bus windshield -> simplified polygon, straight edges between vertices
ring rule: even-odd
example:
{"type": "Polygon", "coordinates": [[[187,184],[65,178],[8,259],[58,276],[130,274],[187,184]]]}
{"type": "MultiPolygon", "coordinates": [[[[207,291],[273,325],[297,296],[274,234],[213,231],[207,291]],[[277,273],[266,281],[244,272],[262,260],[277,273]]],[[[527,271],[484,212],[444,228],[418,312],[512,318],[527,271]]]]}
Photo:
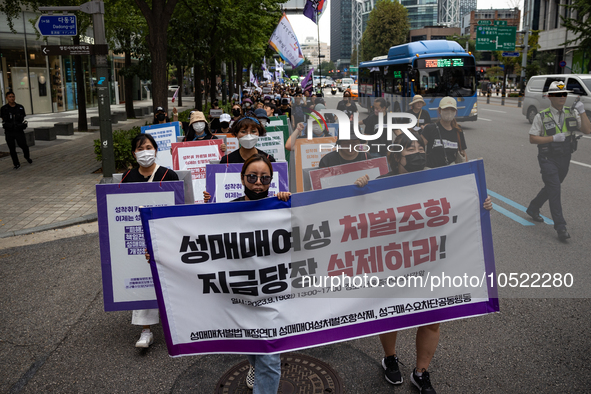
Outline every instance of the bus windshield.
{"type": "Polygon", "coordinates": [[[442,97],[446,96],[459,97],[469,97],[475,95],[476,85],[476,81],[475,68],[473,58],[469,57],[451,58],[453,57],[440,57],[436,58],[423,58],[415,60],[416,74],[414,88],[414,93],[419,94],[425,97],[442,97]]]}

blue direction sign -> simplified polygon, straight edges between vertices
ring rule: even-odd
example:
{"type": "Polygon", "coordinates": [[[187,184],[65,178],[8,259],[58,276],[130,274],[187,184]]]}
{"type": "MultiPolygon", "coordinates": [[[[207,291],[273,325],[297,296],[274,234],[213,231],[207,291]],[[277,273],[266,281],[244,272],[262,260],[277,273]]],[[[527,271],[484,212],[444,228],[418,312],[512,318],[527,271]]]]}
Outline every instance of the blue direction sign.
{"type": "Polygon", "coordinates": [[[75,15],[69,15],[61,14],[59,15],[41,15],[36,24],[36,27],[42,36],[77,36],[77,21],[75,15]]]}
{"type": "Polygon", "coordinates": [[[519,56],[519,52],[503,52],[502,55],[504,57],[517,57],[519,56]]]}

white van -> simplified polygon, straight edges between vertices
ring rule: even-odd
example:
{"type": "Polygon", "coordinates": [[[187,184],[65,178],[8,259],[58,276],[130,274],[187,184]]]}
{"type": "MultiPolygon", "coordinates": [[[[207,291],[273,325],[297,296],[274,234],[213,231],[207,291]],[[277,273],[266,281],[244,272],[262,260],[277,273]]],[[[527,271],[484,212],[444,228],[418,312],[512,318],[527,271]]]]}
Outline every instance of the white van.
{"type": "Polygon", "coordinates": [[[341,82],[341,86],[340,91],[344,91],[345,90],[351,85],[355,83],[353,79],[351,78],[343,78],[341,82]]]}
{"type": "Polygon", "coordinates": [[[548,99],[544,97],[551,83],[558,80],[565,82],[567,90],[573,91],[567,96],[566,106],[571,106],[578,95],[584,104],[586,111],[591,110],[591,74],[554,74],[552,75],[543,75],[531,77],[527,83],[522,108],[522,113],[528,120],[531,124],[536,114],[542,110],[549,107],[550,103],[548,99]]]}

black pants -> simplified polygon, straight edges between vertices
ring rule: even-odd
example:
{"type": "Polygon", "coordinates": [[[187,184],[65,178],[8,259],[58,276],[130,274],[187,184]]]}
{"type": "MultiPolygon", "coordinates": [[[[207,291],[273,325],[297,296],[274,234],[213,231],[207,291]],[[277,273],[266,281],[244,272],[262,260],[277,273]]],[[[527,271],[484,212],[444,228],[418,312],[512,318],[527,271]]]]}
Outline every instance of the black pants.
{"type": "Polygon", "coordinates": [[[538,156],[539,164],[541,169],[542,179],[545,185],[538,194],[531,202],[529,208],[537,213],[548,199],[555,230],[559,230],[566,229],[566,222],[562,214],[561,197],[561,184],[566,177],[568,172],[571,156],[569,153],[568,155],[550,157],[538,156]]]}
{"type": "Polygon", "coordinates": [[[27,145],[24,131],[18,131],[14,132],[5,130],[5,136],[6,142],[9,148],[10,153],[14,166],[20,165],[16,150],[16,143],[22,149],[25,159],[29,160],[29,149],[27,145]]]}

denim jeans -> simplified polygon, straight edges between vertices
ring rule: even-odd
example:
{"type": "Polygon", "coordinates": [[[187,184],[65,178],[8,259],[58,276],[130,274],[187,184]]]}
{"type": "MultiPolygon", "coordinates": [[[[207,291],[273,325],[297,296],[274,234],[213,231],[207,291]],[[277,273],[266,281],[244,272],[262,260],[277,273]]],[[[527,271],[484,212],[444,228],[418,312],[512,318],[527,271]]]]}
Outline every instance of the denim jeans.
{"type": "Polygon", "coordinates": [[[280,354],[270,354],[268,355],[248,355],[247,357],[250,364],[255,367],[255,380],[253,390],[253,394],[276,394],[278,390],[281,376],[281,367],[280,354]]]}

